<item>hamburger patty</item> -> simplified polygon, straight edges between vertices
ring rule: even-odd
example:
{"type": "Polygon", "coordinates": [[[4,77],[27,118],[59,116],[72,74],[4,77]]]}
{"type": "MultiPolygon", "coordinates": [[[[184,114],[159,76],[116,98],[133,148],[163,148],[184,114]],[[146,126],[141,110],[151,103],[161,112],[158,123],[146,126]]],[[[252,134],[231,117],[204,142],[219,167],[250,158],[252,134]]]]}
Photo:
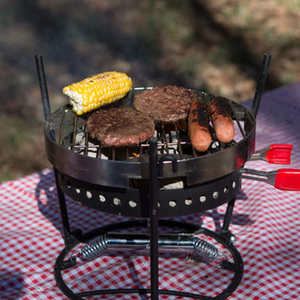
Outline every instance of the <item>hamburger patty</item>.
{"type": "Polygon", "coordinates": [[[154,134],[155,128],[154,120],[149,116],[132,108],[112,108],[108,110],[98,110],[91,115],[87,121],[87,128],[92,138],[99,140],[102,144],[102,146],[112,147],[113,146],[121,146],[136,145],[148,139],[154,134]]]}
{"type": "Polygon", "coordinates": [[[137,95],[136,94],[134,105],[136,109],[149,115],[155,119],[155,120],[170,123],[175,122],[179,120],[187,118],[187,117],[191,104],[196,98],[195,94],[193,94],[191,90],[183,87],[168,85],[169,86],[156,87],[150,90],[145,90],[137,95]]]}

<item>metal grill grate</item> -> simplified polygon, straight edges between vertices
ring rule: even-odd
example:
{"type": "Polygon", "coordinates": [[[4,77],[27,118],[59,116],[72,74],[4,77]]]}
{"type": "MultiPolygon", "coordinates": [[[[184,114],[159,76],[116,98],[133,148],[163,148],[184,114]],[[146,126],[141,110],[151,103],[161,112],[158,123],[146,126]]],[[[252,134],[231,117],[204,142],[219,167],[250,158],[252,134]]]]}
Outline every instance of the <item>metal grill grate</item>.
{"type": "MultiPolygon", "coordinates": [[[[147,156],[149,144],[147,141],[135,147],[102,147],[100,142],[90,139],[85,123],[90,114],[83,116],[78,116],[72,112],[72,109],[68,104],[52,115],[49,123],[51,130],[55,131],[55,136],[59,145],[78,154],[103,159],[142,162],[148,160],[143,156],[147,156]]],[[[176,155],[177,159],[181,160],[199,157],[199,156],[208,155],[235,145],[241,140],[246,138],[248,132],[245,128],[245,123],[249,127],[254,127],[254,121],[248,111],[229,100],[224,98],[230,105],[232,112],[232,117],[234,121],[236,129],[236,135],[234,141],[228,144],[219,143],[213,133],[213,143],[206,153],[198,153],[192,146],[188,138],[187,123],[185,120],[172,124],[156,122],[156,136],[158,139],[158,153],[176,155]]],[[[122,100],[105,108],[114,107],[133,107],[135,94],[150,88],[135,88],[122,100]]],[[[212,96],[203,92],[195,92],[200,100],[209,102],[212,96]]],[[[213,127],[211,123],[211,131],[214,132],[213,127]]]]}

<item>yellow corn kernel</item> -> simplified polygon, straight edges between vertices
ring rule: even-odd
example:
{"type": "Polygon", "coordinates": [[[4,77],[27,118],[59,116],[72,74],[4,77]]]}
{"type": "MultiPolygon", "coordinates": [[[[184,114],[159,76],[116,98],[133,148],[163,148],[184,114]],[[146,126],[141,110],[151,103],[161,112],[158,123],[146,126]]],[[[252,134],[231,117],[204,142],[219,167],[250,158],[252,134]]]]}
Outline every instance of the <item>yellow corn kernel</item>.
{"type": "Polygon", "coordinates": [[[69,96],[69,103],[73,106],[73,110],[77,115],[81,115],[85,113],[116,101],[124,97],[130,90],[132,86],[131,78],[124,73],[112,71],[110,72],[106,72],[91,76],[77,83],[72,84],[63,88],[63,94],[69,96]]]}

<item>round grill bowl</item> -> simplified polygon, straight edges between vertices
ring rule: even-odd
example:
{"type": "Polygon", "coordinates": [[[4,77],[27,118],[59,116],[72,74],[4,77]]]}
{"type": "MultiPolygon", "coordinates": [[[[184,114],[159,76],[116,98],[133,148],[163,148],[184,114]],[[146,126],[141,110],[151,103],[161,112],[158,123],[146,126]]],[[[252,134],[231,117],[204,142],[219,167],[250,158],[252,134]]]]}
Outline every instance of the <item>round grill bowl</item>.
{"type": "MultiPolygon", "coordinates": [[[[148,217],[149,213],[149,144],[146,142],[136,147],[105,148],[90,139],[85,124],[90,114],[79,116],[73,113],[71,106],[65,105],[51,114],[45,124],[45,135],[46,151],[48,159],[57,170],[59,175],[58,179],[63,192],[79,203],[98,210],[116,214],[139,217],[148,217]]],[[[230,104],[236,129],[235,140],[228,144],[224,145],[215,140],[209,150],[204,153],[197,153],[190,144],[187,131],[174,124],[170,131],[166,131],[166,124],[156,123],[158,143],[157,154],[159,159],[157,163],[160,170],[159,178],[161,187],[158,194],[159,206],[158,212],[160,217],[178,216],[206,210],[220,205],[235,197],[241,188],[241,168],[254,152],[255,146],[255,119],[249,110],[243,106],[231,100],[222,98],[230,104]],[[176,163],[176,172],[172,169],[174,159],[176,163]],[[171,135],[175,131],[175,138],[171,135]]],[[[148,88],[135,88],[130,91],[127,96],[116,103],[102,109],[107,109],[111,107],[133,107],[135,95],[148,88]]],[[[217,96],[198,91],[193,91],[201,101],[209,101],[211,97],[217,96]]]]}

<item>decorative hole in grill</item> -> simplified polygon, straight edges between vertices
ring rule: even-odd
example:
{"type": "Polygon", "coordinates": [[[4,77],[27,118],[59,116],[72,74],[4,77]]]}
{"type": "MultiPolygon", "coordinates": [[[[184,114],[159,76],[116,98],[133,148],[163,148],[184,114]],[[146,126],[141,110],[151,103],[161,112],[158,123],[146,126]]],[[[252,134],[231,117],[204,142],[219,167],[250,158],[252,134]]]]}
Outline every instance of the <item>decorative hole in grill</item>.
{"type": "Polygon", "coordinates": [[[214,199],[217,199],[219,196],[219,192],[218,191],[214,191],[212,196],[213,196],[214,199]]]}
{"type": "Polygon", "coordinates": [[[106,199],[103,195],[99,195],[99,198],[100,202],[105,202],[106,200],[106,199]]]}
{"type": "Polygon", "coordinates": [[[118,198],[113,198],[113,204],[117,206],[121,206],[121,200],[118,198]]]}
{"type": "Polygon", "coordinates": [[[206,197],[207,196],[203,195],[199,197],[200,202],[205,202],[206,201],[206,197]]]}
{"type": "Polygon", "coordinates": [[[137,203],[135,201],[131,200],[129,202],[129,206],[133,208],[137,207],[137,203]]]}
{"type": "Polygon", "coordinates": [[[177,203],[177,201],[175,200],[170,200],[169,202],[169,206],[172,207],[176,207],[177,203]]]}
{"type": "Polygon", "coordinates": [[[193,201],[192,200],[191,198],[186,198],[188,199],[184,199],[186,200],[184,201],[186,205],[191,205],[193,201]]]}

